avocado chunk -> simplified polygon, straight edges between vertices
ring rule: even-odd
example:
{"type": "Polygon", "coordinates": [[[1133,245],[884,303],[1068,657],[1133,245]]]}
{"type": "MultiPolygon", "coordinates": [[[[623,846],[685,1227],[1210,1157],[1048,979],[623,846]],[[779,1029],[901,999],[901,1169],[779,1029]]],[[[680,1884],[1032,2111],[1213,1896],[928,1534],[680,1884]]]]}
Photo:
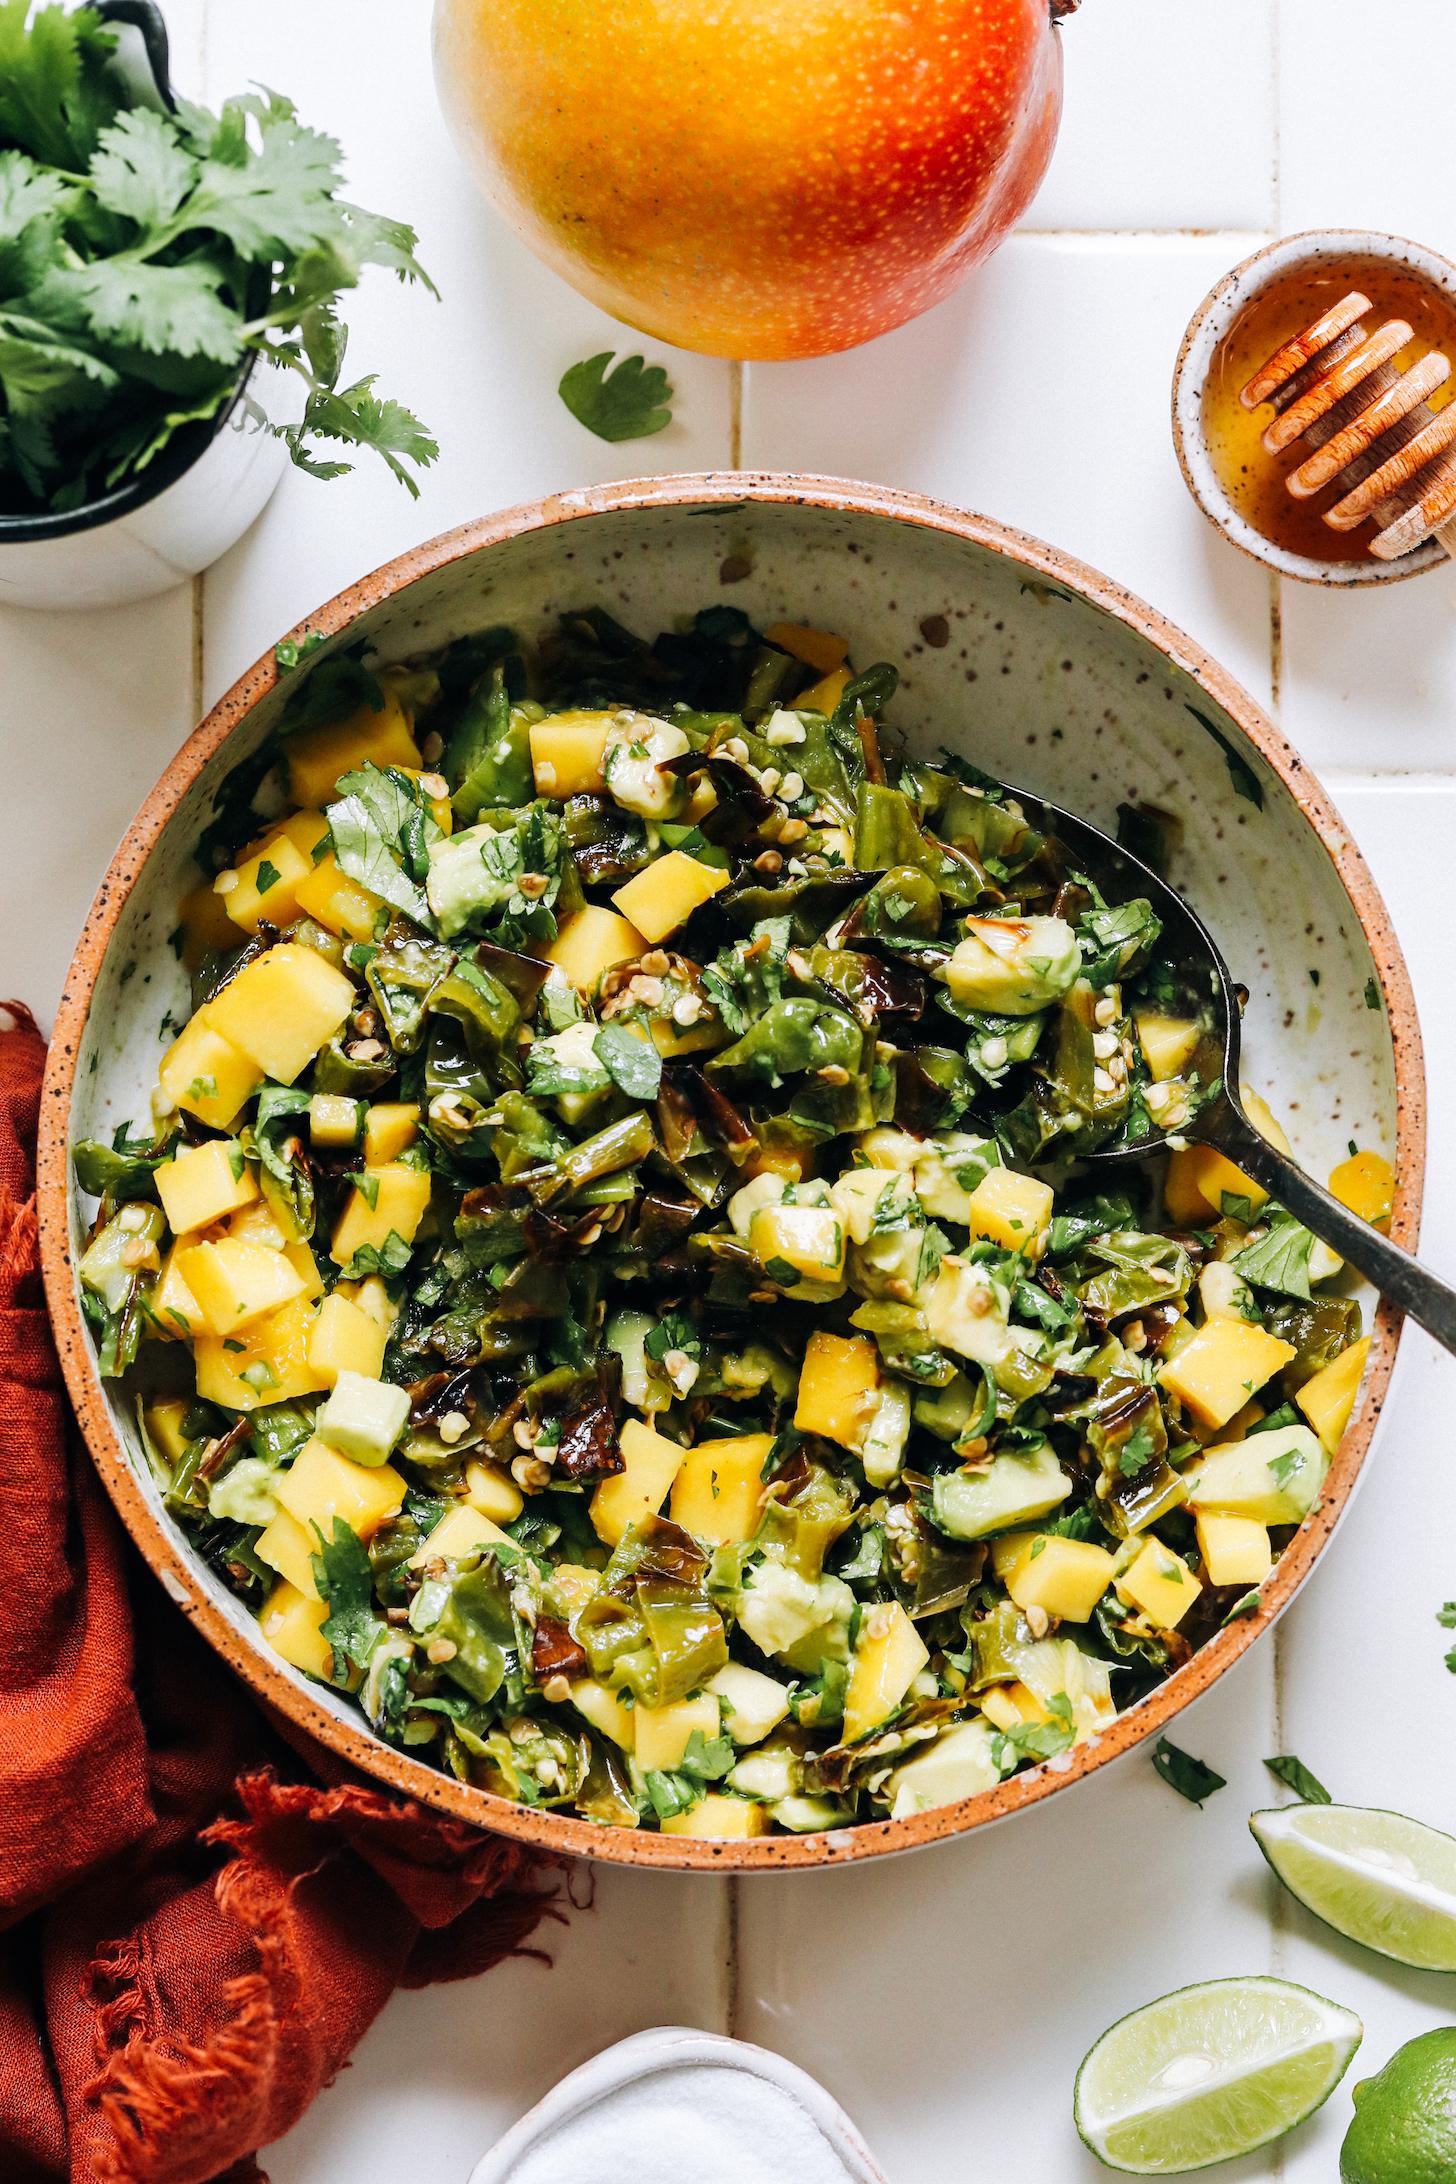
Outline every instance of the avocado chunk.
{"type": "Polygon", "coordinates": [[[316,1435],[339,1453],[357,1463],[372,1467],[383,1465],[404,1432],[410,1413],[410,1397],[405,1389],[347,1370],[340,1371],[335,1387],[318,1412],[315,1423],[316,1435]]]}
{"type": "Polygon", "coordinates": [[[1027,1454],[1000,1453],[985,1471],[940,1474],[933,1482],[930,1516],[941,1531],[956,1539],[972,1542],[1050,1513],[1072,1493],[1072,1481],[1062,1469],[1050,1444],[1045,1442],[1027,1454]]]}
{"type": "Polygon", "coordinates": [[[994,1734],[983,1721],[971,1721],[948,1726],[931,1746],[895,1770],[890,1777],[891,1818],[900,1819],[973,1796],[999,1783],[1003,1773],[994,1755],[994,1734]]]}

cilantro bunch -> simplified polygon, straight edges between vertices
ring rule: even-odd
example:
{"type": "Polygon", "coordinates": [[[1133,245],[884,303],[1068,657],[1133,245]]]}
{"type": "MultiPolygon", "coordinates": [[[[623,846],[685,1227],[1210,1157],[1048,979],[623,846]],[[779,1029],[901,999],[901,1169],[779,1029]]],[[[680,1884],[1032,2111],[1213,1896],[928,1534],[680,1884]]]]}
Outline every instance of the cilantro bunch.
{"type": "Polygon", "coordinates": [[[290,101],[268,91],[229,100],[218,114],[183,102],[173,113],[135,104],[113,61],[116,35],[94,15],[24,0],[0,0],[0,510],[25,514],[73,509],[142,475],[182,430],[207,426],[233,395],[250,352],[301,376],[307,389],[301,422],[280,429],[298,466],[327,478],[352,468],[334,449],[370,447],[412,493],[418,490],[407,466],[431,463],[438,448],[415,415],[376,392],[373,374],[341,385],[346,339],[337,301],[371,263],[431,286],[416,258],[413,231],[343,200],[339,145],[300,122],[290,101]]]}

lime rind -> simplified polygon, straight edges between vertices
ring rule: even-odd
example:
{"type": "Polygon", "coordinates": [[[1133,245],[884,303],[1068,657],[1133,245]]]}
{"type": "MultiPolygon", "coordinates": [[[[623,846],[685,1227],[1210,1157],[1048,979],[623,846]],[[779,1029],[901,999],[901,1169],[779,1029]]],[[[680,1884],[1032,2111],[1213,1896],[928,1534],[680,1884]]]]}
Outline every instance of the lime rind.
{"type": "Polygon", "coordinates": [[[1363,2035],[1357,2017],[1309,1990],[1272,1978],[1257,1976],[1209,1982],[1162,1997],[1114,2024],[1085,2056],[1075,2084],[1074,2115],[1079,2135],[1104,2165],[1132,2175],[1171,2175],[1194,2171],[1255,2151],[1300,2125],[1324,2103],[1344,2075],[1363,2035]]]}
{"type": "Polygon", "coordinates": [[[1456,1972],[1456,1838],[1405,1816],[1370,1807],[1295,1805],[1253,1813],[1248,1824],[1264,1856],[1283,1885],[1312,1913],[1341,1934],[1373,1952],[1415,1969],[1456,1972]]]}

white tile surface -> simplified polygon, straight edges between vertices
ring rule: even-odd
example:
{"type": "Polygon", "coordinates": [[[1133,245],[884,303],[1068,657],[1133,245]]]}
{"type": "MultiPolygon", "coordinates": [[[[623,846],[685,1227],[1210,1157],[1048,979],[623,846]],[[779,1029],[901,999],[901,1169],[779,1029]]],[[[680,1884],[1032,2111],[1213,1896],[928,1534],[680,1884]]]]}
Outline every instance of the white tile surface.
{"type": "Polygon", "coordinates": [[[1363,10],[1346,0],[1276,0],[1279,29],[1278,69],[1279,225],[1285,233],[1313,227],[1350,226],[1403,234],[1451,254],[1456,250],[1456,194],[1453,190],[1450,130],[1439,117],[1449,117],[1456,80],[1456,12],[1443,0],[1388,0],[1376,10],[1363,10]]]}
{"type": "MultiPolygon", "coordinates": [[[[1456,1478],[1448,1456],[1456,1367],[1411,1337],[1368,1483],[1327,1560],[1278,1635],[1187,1717],[1178,1738],[1231,1778],[1202,1814],[1180,1803],[1141,1759],[984,1838],[858,1873],[739,1885],[736,1959],[722,1882],[602,1874],[595,1906],[552,1943],[557,1962],[393,2000],[341,2080],[265,2163],[276,2184],[372,2184],[421,2175],[459,2184],[493,2134],[590,2050],[653,2020],[735,2027],[815,2069],[858,2117],[896,2184],[970,2175],[1087,2184],[1098,2172],[1069,2128],[1070,2077],[1089,2041],[1122,2009],[1184,1980],[1276,1966],[1353,2004],[1367,2019],[1366,2066],[1452,2008],[1433,1983],[1362,1959],[1275,1895],[1244,1829],[1246,1812],[1275,1793],[1259,1762],[1279,1746],[1300,1751],[1337,1792],[1443,1818],[1456,1809],[1452,1685],[1434,1610],[1456,1591],[1456,1478]]],[[[1433,1095],[1427,1256],[1456,1267],[1456,1041],[1438,889],[1456,822],[1456,572],[1353,600],[1285,585],[1278,655],[1268,580],[1209,533],[1179,483],[1167,431],[1167,388],[1180,331],[1199,296],[1274,223],[1381,222],[1456,250],[1448,143],[1438,128],[1392,155],[1388,130],[1370,128],[1370,13],[1355,0],[1088,0],[1066,30],[1069,114],[1053,173],[1024,230],[967,289],[921,323],[846,358],[748,373],[745,459],[883,478],[979,507],[1082,553],[1155,601],[1262,695],[1277,682],[1284,721],[1331,783],[1387,894],[1422,997],[1433,1095]]],[[[672,356],[678,419],[659,440],[613,450],[580,431],[553,397],[562,368],[593,349],[635,342],[531,261],[477,203],[442,131],[429,83],[426,0],[169,0],[180,81],[214,98],[258,78],[343,135],[357,196],[417,220],[442,306],[375,279],[353,302],[354,362],[421,409],[445,447],[418,505],[372,468],[330,488],[291,476],[260,525],[197,591],[91,619],[0,616],[0,732],[9,792],[0,983],[51,1009],[80,917],[114,840],[193,719],[195,666],[209,699],[311,605],[413,541],[486,509],[583,479],[728,461],[732,375],[724,365],[672,356]]],[[[1419,46],[1434,107],[1456,93],[1456,16],[1447,0],[1391,0],[1379,30],[1419,46]]],[[[1348,2102],[1342,2093],[1312,2132],[1228,2176],[1317,2184],[1333,2175],[1348,2102]]]]}
{"type": "Polygon", "coordinates": [[[1062,133],[1046,182],[1025,222],[1034,228],[1181,230],[1262,228],[1272,223],[1275,180],[1273,41],[1276,10],[1265,0],[1114,0],[1085,0],[1080,12],[1062,25],[1066,88],[1062,133]]]}
{"type": "MultiPolygon", "coordinates": [[[[402,1993],[393,1999],[356,2052],[355,2061],[263,2163],[274,2184],[463,2184],[476,2160],[514,2120],[571,2070],[607,2045],[658,2024],[685,2023],[710,2031],[726,2031],[730,1996],[726,1883],[694,1876],[643,1876],[607,1870],[596,1877],[593,1906],[573,1911],[568,1927],[544,1924],[533,1939],[554,1959],[550,1968],[528,1959],[499,1966],[480,1981],[402,1993]]],[[[591,1879],[579,1869],[571,1883],[579,1903],[592,1893],[591,1879]]]]}
{"type": "Polygon", "coordinates": [[[728,452],[729,366],[666,351],[677,400],[673,424],[651,440],[619,449],[592,436],[570,416],[553,391],[568,365],[604,349],[639,350],[642,341],[577,296],[519,245],[477,196],[447,136],[435,101],[424,0],[402,7],[375,0],[308,0],[309,38],[297,39],[295,0],[252,0],[248,7],[212,5],[208,20],[206,90],[215,102],[257,75],[294,98],[310,122],[344,142],[350,187],[362,203],[414,223],[442,304],[375,272],[349,303],[351,374],[380,367],[382,388],[417,410],[443,449],[416,502],[369,456],[350,478],[326,486],[291,472],[253,532],[205,578],[205,692],[209,703],[277,636],[345,584],[421,540],[486,512],[560,488],[631,473],[683,470],[723,463],[728,452]]]}
{"type": "MultiPolygon", "coordinates": [[[[1283,645],[1282,725],[1318,770],[1361,774],[1449,769],[1456,746],[1456,566],[1439,565],[1400,583],[1338,595],[1316,585],[1281,581],[1283,645]]],[[[1456,245],[1456,218],[1452,218],[1452,242],[1456,245]]]]}
{"type": "Polygon", "coordinates": [[[94,890],[125,828],[193,723],[192,596],[185,587],[135,606],[73,618],[0,607],[0,751],[5,767],[6,825],[0,896],[0,989],[30,1002],[46,1029],[94,890]]]}
{"type": "Polygon", "coordinates": [[[1160,605],[1259,695],[1268,694],[1270,579],[1261,568],[1230,551],[1204,521],[1182,484],[1167,423],[1173,363],[1188,317],[1217,276],[1255,245],[1253,239],[1020,235],[952,297],[917,321],[848,356],[795,364],[753,365],[747,373],[744,449],[747,464],[868,476],[969,506],[1069,548],[1160,605]]]}

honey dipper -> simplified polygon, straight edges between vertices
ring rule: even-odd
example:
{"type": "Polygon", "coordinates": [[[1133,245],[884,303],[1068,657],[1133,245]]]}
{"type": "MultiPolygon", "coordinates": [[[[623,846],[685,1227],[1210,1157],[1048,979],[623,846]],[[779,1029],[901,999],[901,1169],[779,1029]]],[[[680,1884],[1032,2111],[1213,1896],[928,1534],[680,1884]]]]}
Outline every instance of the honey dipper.
{"type": "Polygon", "coordinates": [[[1434,412],[1426,399],[1451,375],[1451,360],[1435,348],[1402,372],[1392,361],[1413,336],[1410,323],[1395,317],[1372,331],[1366,322],[1371,300],[1354,290],[1276,351],[1241,390],[1240,401],[1250,411],[1269,401],[1278,412],[1261,441],[1270,456],[1296,451],[1302,459],[1285,480],[1291,494],[1302,500],[1335,483],[1342,495],[1323,515],[1325,524],[1348,533],[1368,519],[1378,526],[1369,551],[1381,561],[1395,561],[1432,537],[1456,558],[1456,401],[1434,412]]]}

